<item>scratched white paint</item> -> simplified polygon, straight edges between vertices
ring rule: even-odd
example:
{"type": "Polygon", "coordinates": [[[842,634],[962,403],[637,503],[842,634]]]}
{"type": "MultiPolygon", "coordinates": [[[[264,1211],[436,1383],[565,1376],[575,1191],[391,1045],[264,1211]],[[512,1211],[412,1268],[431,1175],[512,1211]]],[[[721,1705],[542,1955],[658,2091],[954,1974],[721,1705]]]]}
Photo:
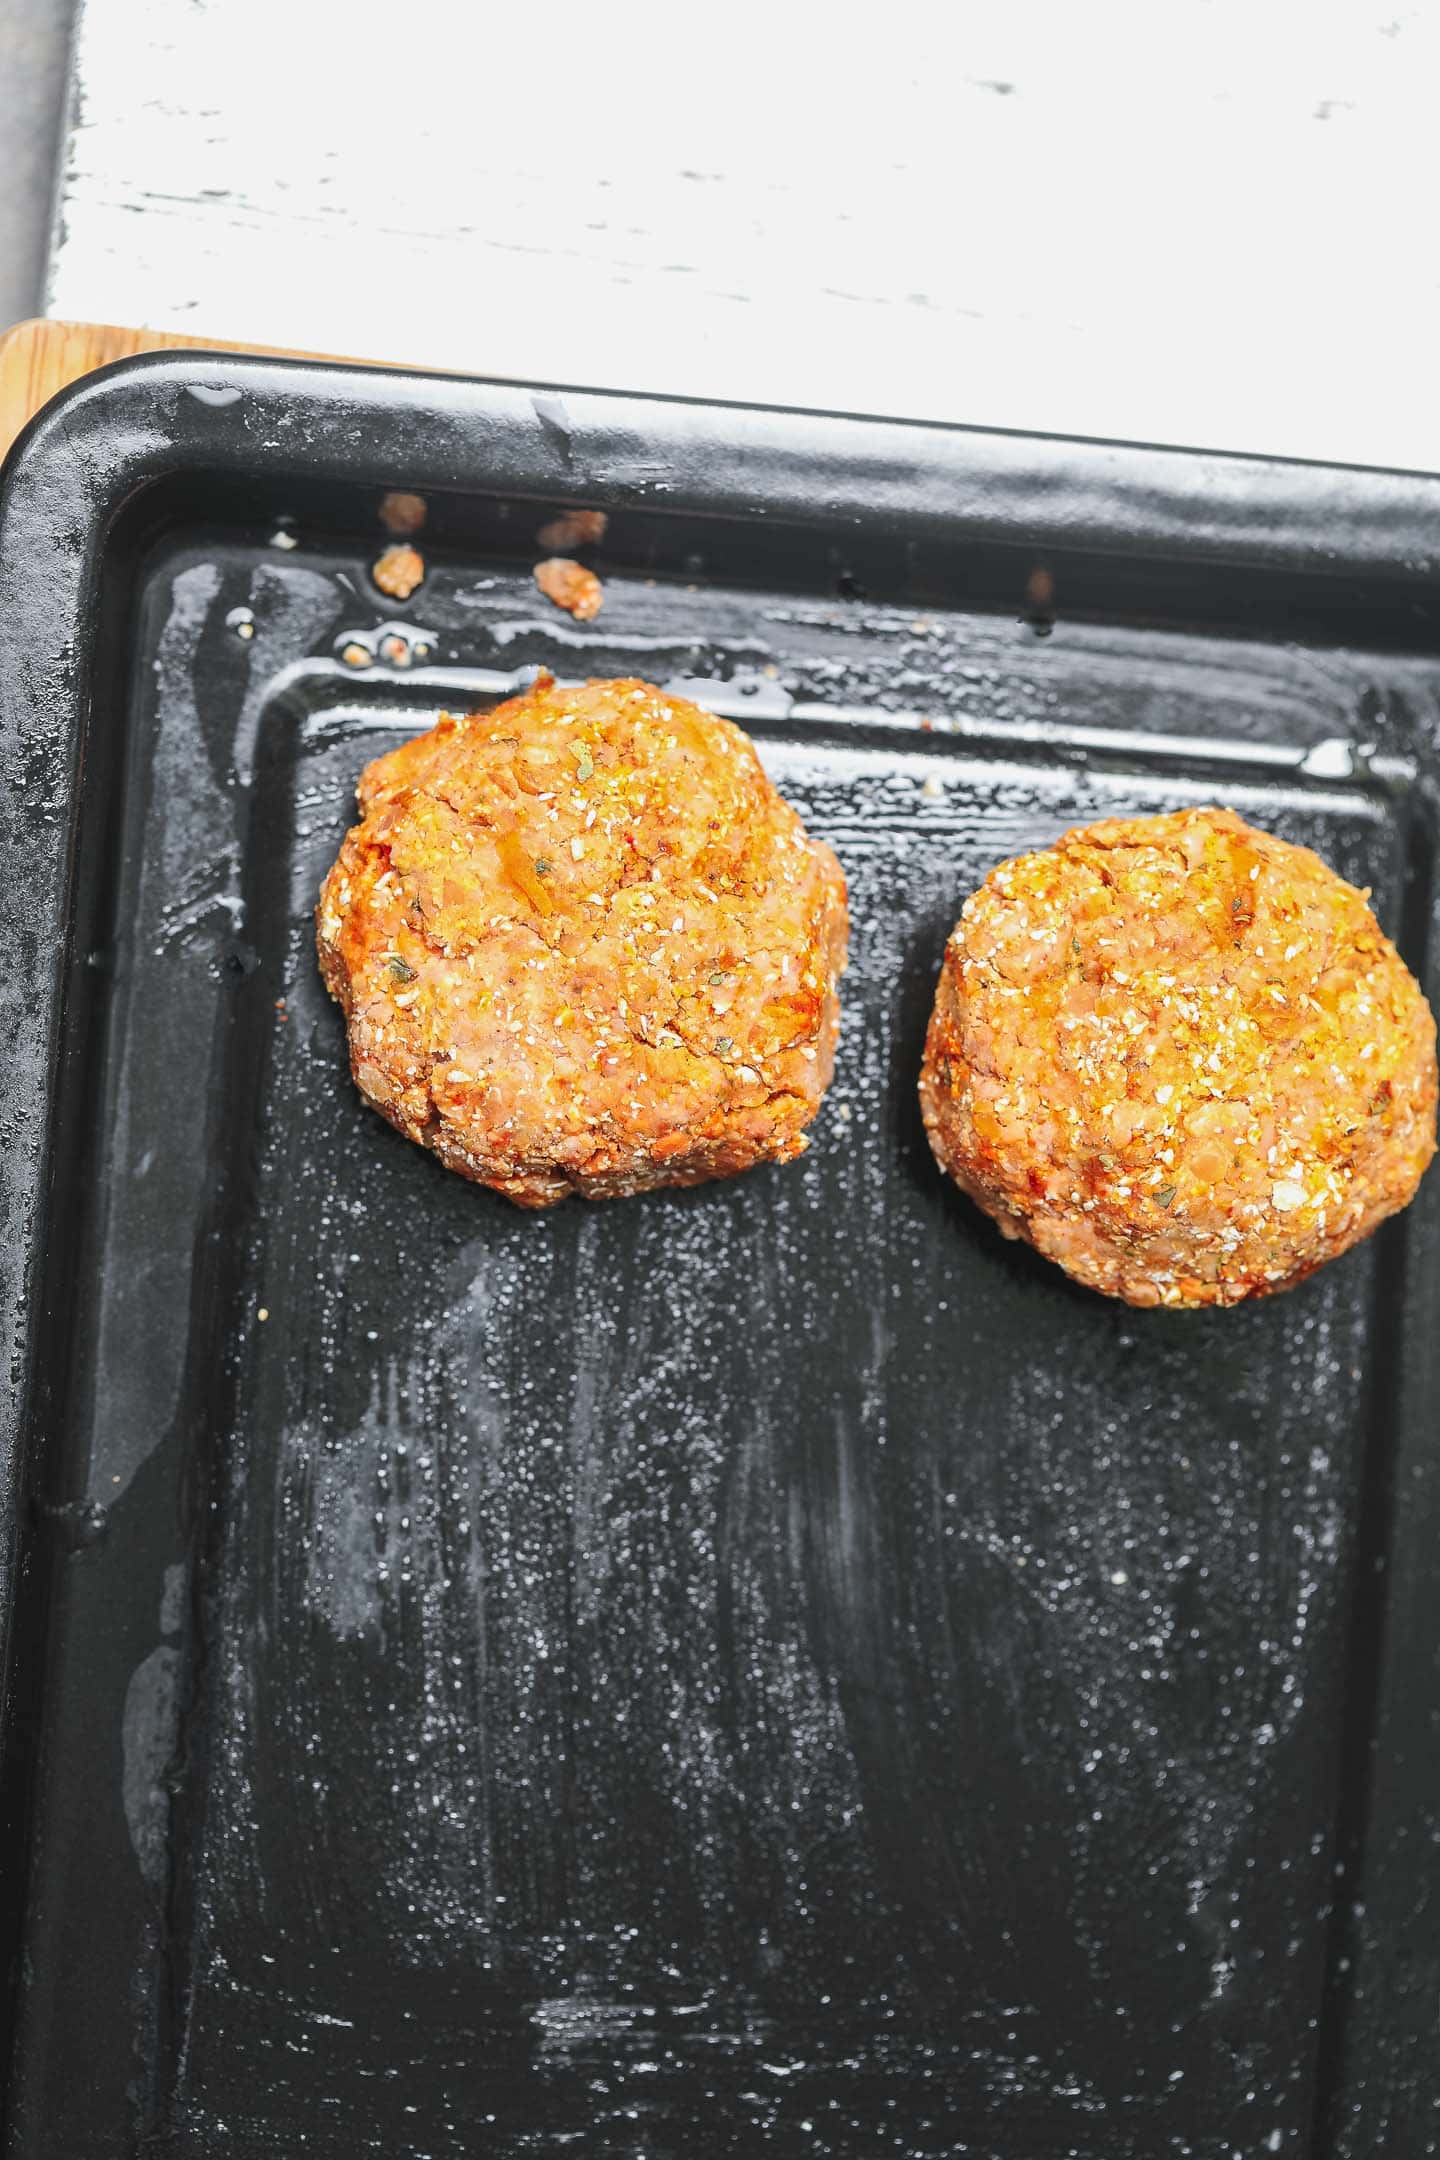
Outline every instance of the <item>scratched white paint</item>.
{"type": "Polygon", "coordinates": [[[455,0],[322,7],[313,0],[90,0],[84,12],[49,312],[419,361],[495,375],[1440,468],[1440,256],[1432,242],[1440,9],[1383,0],[873,0],[866,8],[739,0],[722,8],[455,0]]]}

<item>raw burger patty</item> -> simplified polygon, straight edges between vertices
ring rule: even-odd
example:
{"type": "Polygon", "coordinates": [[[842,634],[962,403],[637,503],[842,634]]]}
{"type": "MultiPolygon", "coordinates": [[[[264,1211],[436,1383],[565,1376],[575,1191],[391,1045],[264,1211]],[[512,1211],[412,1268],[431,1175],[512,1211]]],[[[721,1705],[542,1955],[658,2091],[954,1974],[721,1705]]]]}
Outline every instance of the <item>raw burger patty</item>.
{"type": "Polygon", "coordinates": [[[1421,991],[1358,892],[1309,851],[1253,829],[1228,810],[1200,809],[1072,829],[1051,848],[1001,863],[966,903],[946,951],[919,1084],[925,1122],[937,1160],[1009,1236],[1023,1237],[1082,1282],[1138,1306],[1229,1304],[1287,1287],[1354,1244],[1411,1199],[1436,1147],[1436,1026],[1421,991]]]}
{"type": "Polygon", "coordinates": [[[547,1206],[574,1190],[594,1199],[713,1179],[799,1155],[832,1071],[847,934],[846,886],[837,860],[771,786],[742,730],[641,681],[596,682],[565,691],[546,678],[494,711],[441,722],[368,767],[358,786],[361,822],[348,833],[318,904],[318,953],[325,982],[346,1013],[353,1075],[362,1093],[392,1124],[455,1170],[528,1207],[547,1206]]]}

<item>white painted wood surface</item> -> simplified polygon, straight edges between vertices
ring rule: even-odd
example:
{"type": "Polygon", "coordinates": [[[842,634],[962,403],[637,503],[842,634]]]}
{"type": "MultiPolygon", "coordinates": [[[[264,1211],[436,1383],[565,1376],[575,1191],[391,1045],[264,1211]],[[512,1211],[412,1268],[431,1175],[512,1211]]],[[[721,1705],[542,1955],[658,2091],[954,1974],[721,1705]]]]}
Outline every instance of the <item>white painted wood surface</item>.
{"type": "Polygon", "coordinates": [[[565,0],[346,0],[87,0],[76,50],[76,93],[49,290],[49,313],[396,358],[502,376],[1440,469],[1440,259],[1434,239],[1440,7],[1379,0],[878,0],[862,6],[745,0],[714,9],[565,0]]]}

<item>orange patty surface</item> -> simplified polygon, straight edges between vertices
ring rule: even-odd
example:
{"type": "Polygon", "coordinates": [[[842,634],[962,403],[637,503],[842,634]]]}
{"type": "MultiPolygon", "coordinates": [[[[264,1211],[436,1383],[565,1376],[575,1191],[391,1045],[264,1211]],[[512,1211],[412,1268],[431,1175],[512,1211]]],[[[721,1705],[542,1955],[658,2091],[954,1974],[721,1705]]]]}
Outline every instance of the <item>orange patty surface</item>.
{"type": "Polygon", "coordinates": [[[358,786],[361,822],[350,830],[323,887],[317,913],[319,966],[347,1018],[352,1069],[360,1091],[392,1124],[455,1170],[531,1208],[578,1193],[594,1199],[713,1179],[799,1155],[832,1072],[848,923],[840,864],[770,784],[744,731],[642,681],[599,681],[566,690],[544,677],[528,692],[487,713],[450,717],[367,767],[358,786]]]}
{"type": "Polygon", "coordinates": [[[1357,1242],[1412,1198],[1436,1146],[1436,1025],[1420,989],[1358,892],[1309,851],[1252,828],[1230,810],[1206,808],[1072,829],[1050,848],[1001,863],[965,904],[945,955],[919,1083],[923,1116],[937,1160],[1008,1235],[1024,1238],[1086,1285],[1139,1306],[1230,1304],[1287,1287],[1357,1242]]]}

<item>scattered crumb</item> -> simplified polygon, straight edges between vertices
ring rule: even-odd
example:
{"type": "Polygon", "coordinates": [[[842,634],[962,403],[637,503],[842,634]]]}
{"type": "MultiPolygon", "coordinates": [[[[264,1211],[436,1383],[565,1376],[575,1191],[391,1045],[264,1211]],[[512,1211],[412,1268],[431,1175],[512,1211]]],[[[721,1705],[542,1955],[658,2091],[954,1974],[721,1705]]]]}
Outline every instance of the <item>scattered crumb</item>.
{"type": "Polygon", "coordinates": [[[1028,575],[1026,590],[1026,605],[1033,614],[1047,611],[1052,607],[1055,594],[1054,576],[1048,569],[1038,566],[1028,575]]]}
{"type": "Polygon", "coordinates": [[[381,641],[380,652],[383,657],[396,667],[405,667],[409,665],[411,657],[411,650],[407,639],[397,633],[390,633],[381,641]]]}
{"type": "Polygon", "coordinates": [[[274,548],[287,552],[296,550],[299,543],[294,533],[283,524],[272,533],[269,544],[274,548]]]}
{"type": "Polygon", "coordinates": [[[412,545],[396,543],[385,548],[372,567],[371,575],[374,583],[387,596],[400,601],[407,600],[421,584],[425,575],[425,564],[422,556],[412,545]]]}
{"type": "Polygon", "coordinates": [[[347,665],[358,668],[369,664],[372,656],[366,647],[357,641],[352,640],[343,647],[341,657],[347,665]]]}
{"type": "Polygon", "coordinates": [[[537,544],[548,551],[559,553],[572,549],[597,544],[603,540],[608,526],[608,515],[600,510],[572,509],[563,512],[540,528],[536,534],[537,544]]]}
{"type": "Polygon", "coordinates": [[[556,606],[569,612],[579,622],[589,621],[597,615],[603,603],[603,588],[594,573],[575,561],[561,557],[550,557],[538,564],[533,573],[538,588],[556,606]]]}
{"type": "Polygon", "coordinates": [[[258,1309],[257,1318],[262,1323],[268,1321],[269,1317],[269,1309],[263,1306],[258,1309]]]}
{"type": "Polygon", "coordinates": [[[423,498],[416,494],[404,492],[391,492],[384,496],[379,507],[379,519],[383,526],[394,535],[403,537],[416,533],[424,527],[427,517],[427,506],[423,498]]]}

